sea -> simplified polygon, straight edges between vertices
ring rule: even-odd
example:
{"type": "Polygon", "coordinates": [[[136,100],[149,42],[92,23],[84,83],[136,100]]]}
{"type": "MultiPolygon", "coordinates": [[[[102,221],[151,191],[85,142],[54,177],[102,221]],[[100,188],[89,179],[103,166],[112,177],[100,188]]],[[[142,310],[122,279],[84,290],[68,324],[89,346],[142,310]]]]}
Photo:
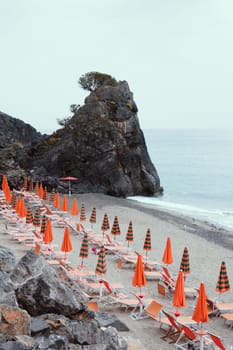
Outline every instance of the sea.
{"type": "Polygon", "coordinates": [[[164,189],[164,194],[159,197],[149,197],[139,196],[129,197],[130,199],[152,205],[156,208],[163,209],[206,221],[217,226],[233,231],[233,130],[227,129],[166,129],[146,130],[143,131],[149,155],[160,177],[161,185],[164,189]]]}

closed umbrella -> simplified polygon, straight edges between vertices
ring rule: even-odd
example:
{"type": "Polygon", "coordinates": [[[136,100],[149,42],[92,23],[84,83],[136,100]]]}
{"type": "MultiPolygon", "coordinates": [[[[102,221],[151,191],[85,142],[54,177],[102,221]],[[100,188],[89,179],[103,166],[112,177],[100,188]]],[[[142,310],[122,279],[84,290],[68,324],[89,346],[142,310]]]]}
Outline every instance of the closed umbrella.
{"type": "Polygon", "coordinates": [[[151,237],[150,230],[148,227],[146,234],[145,240],[144,243],[143,250],[146,251],[146,265],[147,263],[147,257],[148,251],[152,250],[151,249],[151,237]]]}
{"type": "MultiPolygon", "coordinates": [[[[105,247],[103,246],[101,246],[100,251],[98,255],[97,265],[96,266],[95,273],[102,276],[106,274],[107,272],[106,264],[105,247]]],[[[100,297],[102,297],[102,282],[100,285],[100,297]]]]}
{"type": "Polygon", "coordinates": [[[43,200],[48,200],[48,194],[47,187],[44,188],[43,196],[43,200]]]}
{"type": "Polygon", "coordinates": [[[102,224],[101,229],[103,233],[103,238],[104,236],[105,232],[109,230],[110,228],[109,221],[107,213],[105,213],[104,216],[102,224]]]}
{"type": "Polygon", "coordinates": [[[50,195],[49,200],[50,203],[54,203],[55,197],[56,196],[55,189],[53,188],[50,195]]]}
{"type": "Polygon", "coordinates": [[[175,315],[178,316],[180,315],[179,308],[182,307],[186,306],[185,294],[184,289],[184,275],[183,271],[180,270],[176,281],[173,297],[173,306],[177,308],[176,309],[175,315]]]}
{"type": "Polygon", "coordinates": [[[62,211],[66,212],[64,211],[68,211],[68,203],[66,195],[64,195],[62,202],[62,209],[61,207],[62,211]]]}
{"type": "Polygon", "coordinates": [[[39,227],[40,225],[40,208],[37,207],[34,214],[33,223],[34,226],[39,227]]]}
{"type": "Polygon", "coordinates": [[[60,197],[58,191],[55,196],[54,204],[54,208],[57,209],[61,208],[60,207],[60,197]]]}
{"type": "Polygon", "coordinates": [[[78,204],[76,198],[73,198],[71,210],[71,215],[73,216],[77,216],[78,214],[78,204]]]}
{"type": "Polygon", "coordinates": [[[173,263],[173,257],[172,253],[171,242],[170,237],[168,237],[166,243],[166,244],[163,255],[162,260],[163,263],[167,265],[173,263]]]}
{"type": "Polygon", "coordinates": [[[93,206],[91,214],[89,221],[91,224],[92,229],[93,227],[93,226],[96,222],[96,206],[93,206]]]}
{"type": "Polygon", "coordinates": [[[115,237],[121,234],[119,223],[118,218],[119,217],[115,216],[113,224],[111,231],[111,234],[115,235],[114,236],[114,240],[117,238],[115,237]]]}
{"type": "Polygon", "coordinates": [[[70,227],[66,226],[64,231],[63,240],[62,242],[61,251],[65,252],[65,259],[67,258],[66,254],[71,251],[72,251],[73,248],[72,245],[70,234],[69,228],[70,227]]]}
{"type": "Polygon", "coordinates": [[[33,215],[32,211],[31,206],[27,206],[26,215],[26,224],[32,224],[33,222],[33,215]]]}
{"type": "Polygon", "coordinates": [[[27,176],[24,176],[23,186],[24,190],[27,190],[28,186],[28,181],[27,176]]]}
{"type": "Polygon", "coordinates": [[[21,198],[20,208],[19,213],[19,217],[23,218],[26,217],[26,211],[24,199],[21,198]]]}
{"type": "Polygon", "coordinates": [[[80,213],[80,222],[82,222],[86,221],[86,211],[85,206],[82,202],[80,213]]]}
{"type": "Polygon", "coordinates": [[[132,284],[135,288],[136,286],[140,288],[140,296],[141,294],[141,287],[146,286],[146,279],[144,270],[144,266],[141,254],[137,254],[137,261],[135,269],[133,278],[132,283],[132,284]]]}
{"type": "Polygon", "coordinates": [[[126,235],[126,239],[128,248],[129,248],[129,244],[131,241],[132,243],[134,239],[133,226],[131,219],[128,226],[127,234],[126,235]]]}
{"type": "Polygon", "coordinates": [[[218,278],[216,288],[216,292],[220,293],[219,294],[219,296],[224,293],[230,291],[230,285],[227,272],[225,261],[222,261],[218,278]]]}
{"type": "Polygon", "coordinates": [[[44,193],[44,191],[42,183],[40,183],[38,193],[39,196],[42,200],[44,193]]]}
{"type": "Polygon", "coordinates": [[[52,226],[51,221],[49,218],[47,221],[46,227],[43,238],[44,243],[49,244],[53,241],[53,237],[52,226]]]}
{"type": "Polygon", "coordinates": [[[45,233],[47,222],[48,219],[47,218],[44,214],[42,217],[41,226],[40,233],[43,234],[45,233]]]}
{"type": "Polygon", "coordinates": [[[79,256],[82,258],[81,265],[82,268],[83,266],[83,259],[88,257],[88,238],[87,233],[85,233],[81,244],[79,256]]]}
{"type": "Polygon", "coordinates": [[[180,270],[181,270],[186,274],[190,273],[190,266],[189,257],[188,248],[186,247],[184,247],[184,249],[182,257],[180,266],[180,270]]]}
{"type": "Polygon", "coordinates": [[[201,338],[200,346],[200,350],[203,350],[204,343],[204,338],[203,338],[207,331],[203,330],[203,323],[208,323],[208,311],[206,299],[206,293],[204,283],[201,283],[200,286],[198,298],[196,304],[192,317],[192,319],[196,322],[201,324],[201,329],[198,331],[197,331],[201,338]]]}

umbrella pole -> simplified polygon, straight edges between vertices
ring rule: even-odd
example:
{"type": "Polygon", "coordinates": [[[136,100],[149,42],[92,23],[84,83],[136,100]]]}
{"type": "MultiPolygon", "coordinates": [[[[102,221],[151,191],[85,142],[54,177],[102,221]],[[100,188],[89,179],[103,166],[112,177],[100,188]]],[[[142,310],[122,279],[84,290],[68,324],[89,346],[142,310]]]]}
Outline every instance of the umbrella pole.
{"type": "Polygon", "coordinates": [[[71,189],[70,180],[69,183],[69,196],[71,196],[71,189]]]}

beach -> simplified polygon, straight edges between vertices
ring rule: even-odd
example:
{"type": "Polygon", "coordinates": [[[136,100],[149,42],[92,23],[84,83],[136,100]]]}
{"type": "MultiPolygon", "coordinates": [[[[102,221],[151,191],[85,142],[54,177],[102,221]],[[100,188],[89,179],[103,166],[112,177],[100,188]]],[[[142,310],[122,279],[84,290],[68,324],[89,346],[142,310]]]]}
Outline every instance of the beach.
{"type": "MultiPolygon", "coordinates": [[[[125,239],[130,219],[133,223],[134,241],[130,243],[130,250],[144,254],[143,246],[147,229],[149,228],[151,233],[152,250],[148,252],[148,258],[162,263],[162,257],[167,238],[170,237],[171,241],[174,261],[168,269],[176,276],[178,272],[184,248],[187,247],[189,252],[191,273],[187,275],[185,285],[191,287],[199,288],[201,281],[205,284],[207,295],[211,298],[218,298],[218,294],[215,290],[220,268],[221,262],[225,261],[227,269],[230,285],[233,286],[233,233],[209,223],[179,215],[163,210],[158,210],[149,205],[126,199],[117,198],[100,194],[87,193],[75,195],[80,210],[82,203],[86,209],[86,222],[82,223],[87,231],[101,233],[101,227],[105,213],[108,214],[110,225],[112,227],[114,216],[118,217],[121,233],[116,239],[126,245],[125,239]],[[96,206],[96,223],[92,227],[89,220],[93,206],[96,206]]],[[[159,327],[159,323],[151,319],[133,320],[129,317],[129,311],[124,311],[117,308],[104,308],[99,304],[100,311],[108,311],[114,313],[128,326],[129,331],[119,333],[129,341],[129,349],[135,348],[148,350],[157,349],[167,349],[174,348],[174,344],[170,344],[160,338],[163,334],[159,327]]],[[[107,255],[107,273],[105,278],[111,282],[121,282],[126,288],[138,293],[137,287],[132,287],[133,269],[125,268],[119,269],[113,255],[107,255]]],[[[204,327],[214,333],[222,337],[226,345],[233,345],[232,336],[232,330],[225,326],[222,317],[211,317],[204,327]]],[[[149,297],[154,299],[163,305],[164,310],[175,311],[172,302],[172,293],[164,297],[157,292],[157,281],[147,281],[147,285],[141,289],[149,297]]],[[[82,236],[71,230],[73,249],[68,255],[69,264],[74,267],[82,263],[79,254],[82,236]]],[[[13,250],[18,259],[29,249],[14,241],[7,235],[1,235],[1,244],[6,246],[13,250]]],[[[53,227],[54,241],[60,249],[62,243],[64,228],[53,227]]],[[[94,270],[97,262],[97,256],[89,249],[89,255],[85,263],[89,270],[94,270]]],[[[187,306],[181,311],[185,315],[192,315],[194,304],[194,298],[186,298],[187,306]]],[[[233,291],[221,294],[221,301],[233,303],[233,291]]],[[[62,214],[69,217],[73,224],[79,223],[79,217],[72,217],[68,214],[62,214]]],[[[72,197],[68,197],[70,209],[74,194],[72,197]]],[[[0,223],[2,231],[4,230],[3,219],[0,223]]]]}

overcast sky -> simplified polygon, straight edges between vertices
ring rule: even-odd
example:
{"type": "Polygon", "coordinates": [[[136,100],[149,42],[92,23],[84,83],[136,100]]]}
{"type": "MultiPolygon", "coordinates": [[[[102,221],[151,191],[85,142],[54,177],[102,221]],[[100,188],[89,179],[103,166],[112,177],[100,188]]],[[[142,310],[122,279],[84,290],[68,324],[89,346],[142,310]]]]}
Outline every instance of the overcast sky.
{"type": "Polygon", "coordinates": [[[83,104],[87,92],[80,88],[77,82],[80,76],[93,70],[109,74],[119,80],[127,80],[139,110],[138,114],[141,128],[208,128],[233,127],[233,99],[232,95],[233,75],[233,0],[68,0],[0,0],[0,45],[1,49],[0,80],[0,110],[33,125],[38,131],[53,131],[59,128],[57,118],[61,119],[70,115],[69,106],[73,104],[83,104]]]}

